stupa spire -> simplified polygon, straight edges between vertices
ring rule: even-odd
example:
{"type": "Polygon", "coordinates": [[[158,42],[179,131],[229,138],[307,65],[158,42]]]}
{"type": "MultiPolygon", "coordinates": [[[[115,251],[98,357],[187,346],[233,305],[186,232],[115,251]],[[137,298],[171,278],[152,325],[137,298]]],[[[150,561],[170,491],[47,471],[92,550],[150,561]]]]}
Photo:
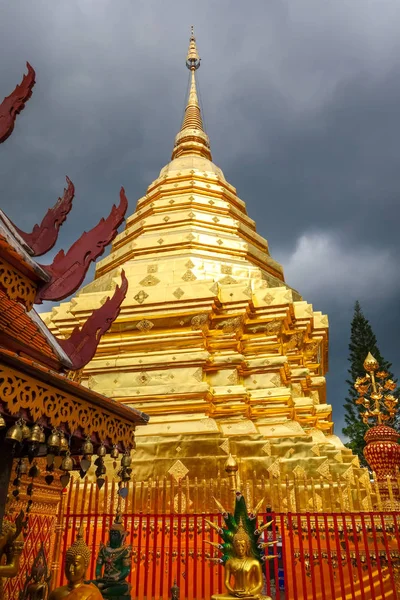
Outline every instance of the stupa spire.
{"type": "Polygon", "coordinates": [[[200,66],[200,59],[197,48],[193,26],[191,26],[191,33],[186,61],[186,65],[191,73],[191,80],[189,94],[182,124],[180,131],[175,139],[175,145],[172,155],[172,159],[176,158],[184,154],[194,154],[202,156],[211,160],[209,138],[205,132],[198,98],[195,72],[200,66]]]}

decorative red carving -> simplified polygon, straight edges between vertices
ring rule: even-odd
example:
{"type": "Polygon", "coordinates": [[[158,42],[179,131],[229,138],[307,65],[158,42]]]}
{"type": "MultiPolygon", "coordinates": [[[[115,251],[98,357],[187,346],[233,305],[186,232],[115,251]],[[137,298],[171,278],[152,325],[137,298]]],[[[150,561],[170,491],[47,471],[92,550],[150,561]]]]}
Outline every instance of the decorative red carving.
{"type": "Polygon", "coordinates": [[[41,256],[53,248],[57,240],[60,227],[64,222],[72,207],[72,202],[75,192],[74,186],[70,179],[66,177],[68,187],[64,189],[63,197],[58,199],[55,205],[48,210],[41,223],[34,226],[31,233],[24,232],[14,225],[19,234],[30,247],[33,250],[34,256],[41,256]]]}
{"type": "Polygon", "coordinates": [[[45,300],[56,301],[62,300],[75,292],[82,284],[90,264],[103,254],[105,247],[115,238],[118,228],[124,219],[128,204],[124,189],[121,187],[119,207],[114,205],[107,219],[102,218],[98,224],[88,232],[84,232],[80,238],[73,244],[66,254],[61,250],[55,257],[51,265],[40,265],[51,275],[51,280],[38,290],[35,303],[40,304],[45,300]]]}
{"type": "Polygon", "coordinates": [[[3,143],[11,134],[14,128],[16,117],[23,109],[26,103],[31,96],[33,87],[35,84],[35,72],[29,63],[26,63],[28,72],[23,78],[21,82],[8,97],[4,98],[4,99],[0,106],[0,143],[3,143]]]}
{"type": "Polygon", "coordinates": [[[68,339],[57,339],[60,345],[69,357],[73,365],[72,370],[77,370],[83,368],[93,357],[95,353],[101,337],[110,327],[119,314],[123,300],[125,299],[128,287],[128,282],[123,269],[121,275],[122,282],[120,286],[117,286],[112,298],[108,297],[104,304],[98,309],[94,311],[81,328],[77,325],[68,339]]]}

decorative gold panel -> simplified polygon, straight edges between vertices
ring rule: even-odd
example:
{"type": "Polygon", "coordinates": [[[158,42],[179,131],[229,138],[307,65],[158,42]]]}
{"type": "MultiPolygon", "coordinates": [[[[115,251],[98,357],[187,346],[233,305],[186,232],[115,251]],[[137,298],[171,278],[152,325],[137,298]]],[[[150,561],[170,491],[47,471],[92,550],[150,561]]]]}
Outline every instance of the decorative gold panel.
{"type": "Polygon", "coordinates": [[[4,259],[0,258],[0,287],[7,295],[11,300],[20,301],[26,306],[27,310],[31,310],[36,294],[36,288],[27,277],[25,277],[8,263],[4,259]]]}

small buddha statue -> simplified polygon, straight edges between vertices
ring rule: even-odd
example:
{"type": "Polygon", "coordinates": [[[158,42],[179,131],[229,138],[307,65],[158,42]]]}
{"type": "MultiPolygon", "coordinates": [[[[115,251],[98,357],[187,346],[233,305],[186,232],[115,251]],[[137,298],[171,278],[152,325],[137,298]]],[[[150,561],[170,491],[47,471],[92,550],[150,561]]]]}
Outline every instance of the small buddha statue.
{"type": "Polygon", "coordinates": [[[23,589],[19,595],[19,600],[46,600],[48,592],[49,583],[52,575],[49,573],[45,554],[43,544],[42,542],[40,549],[33,563],[31,571],[27,578],[23,589]]]}
{"type": "Polygon", "coordinates": [[[81,524],[77,538],[67,551],[65,561],[65,574],[68,584],[57,588],[50,593],[48,600],[102,600],[102,595],[96,586],[91,583],[85,583],[85,577],[90,559],[90,551],[83,538],[83,528],[81,524]]]}
{"type": "Polygon", "coordinates": [[[130,594],[131,586],[126,580],[130,573],[131,569],[131,563],[132,549],[131,545],[126,545],[125,540],[128,533],[124,528],[122,521],[122,515],[118,508],[114,522],[110,528],[108,545],[101,542],[96,564],[96,578],[93,582],[99,589],[105,599],[113,598],[117,598],[125,600],[130,600],[130,594]]]}
{"type": "MultiPolygon", "coordinates": [[[[251,556],[250,547],[250,539],[241,523],[233,537],[232,543],[234,551],[233,555],[229,558],[225,564],[225,575],[224,582],[229,595],[234,597],[253,600],[260,597],[260,593],[263,587],[263,577],[261,564],[259,560],[251,556]]],[[[212,598],[225,598],[225,596],[217,595],[212,598]]]]}
{"type": "Polygon", "coordinates": [[[255,519],[263,503],[262,499],[252,511],[248,512],[244,497],[238,490],[235,494],[235,504],[232,514],[225,510],[218,500],[214,498],[225,522],[225,526],[206,520],[207,524],[216,531],[222,539],[223,543],[218,543],[207,540],[206,542],[217,548],[223,554],[222,558],[209,557],[211,561],[222,563],[225,569],[224,583],[228,594],[216,594],[212,596],[212,600],[230,600],[234,597],[244,600],[271,600],[271,598],[262,594],[264,585],[263,563],[277,557],[265,553],[265,549],[276,544],[277,540],[264,542],[261,536],[265,530],[269,528],[272,522],[257,525],[255,519]]]}
{"type": "Polygon", "coordinates": [[[19,571],[20,558],[24,545],[23,535],[22,533],[24,525],[24,513],[21,511],[14,523],[11,521],[7,512],[4,516],[0,536],[0,600],[3,600],[3,580],[9,578],[15,577],[19,571]]]}
{"type": "Polygon", "coordinates": [[[176,579],[175,579],[170,591],[171,591],[171,600],[179,600],[180,592],[176,579]]]}

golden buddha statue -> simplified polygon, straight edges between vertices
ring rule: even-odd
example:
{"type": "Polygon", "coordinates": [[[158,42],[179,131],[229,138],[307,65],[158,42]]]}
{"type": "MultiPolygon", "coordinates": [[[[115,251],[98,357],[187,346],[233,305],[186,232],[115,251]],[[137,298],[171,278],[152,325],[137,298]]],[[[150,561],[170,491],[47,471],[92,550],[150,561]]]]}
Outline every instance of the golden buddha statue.
{"type": "Polygon", "coordinates": [[[235,555],[228,559],[225,565],[225,574],[224,583],[230,595],[240,598],[259,598],[263,585],[263,578],[261,564],[259,560],[251,556],[250,549],[250,539],[243,526],[239,525],[237,532],[233,538],[233,546],[235,555]]]}
{"type": "Polygon", "coordinates": [[[24,542],[22,532],[24,524],[24,513],[21,511],[14,523],[9,519],[8,514],[4,515],[0,537],[0,600],[3,600],[3,579],[15,577],[19,571],[19,567],[20,557],[24,546],[24,542]]]}
{"type": "MultiPolygon", "coordinates": [[[[263,542],[261,535],[270,526],[271,522],[256,526],[256,517],[262,503],[258,504],[254,511],[248,513],[243,495],[236,491],[235,508],[233,514],[229,513],[216,501],[225,522],[225,527],[221,528],[218,524],[207,521],[207,523],[217,531],[222,538],[223,543],[207,542],[218,548],[223,554],[222,558],[217,560],[225,566],[224,582],[228,594],[216,594],[212,596],[212,600],[230,600],[234,597],[244,600],[271,600],[269,596],[263,596],[264,579],[262,566],[263,562],[270,560],[276,557],[265,553],[265,549],[275,544],[277,540],[263,542]]],[[[216,561],[215,557],[210,559],[216,561]]]]}
{"type": "Polygon", "coordinates": [[[57,588],[50,593],[48,600],[60,600],[64,599],[73,600],[103,600],[101,593],[96,586],[90,583],[85,583],[85,577],[90,559],[90,551],[83,538],[83,528],[81,524],[77,538],[66,553],[65,566],[65,574],[68,584],[57,588]]]}

